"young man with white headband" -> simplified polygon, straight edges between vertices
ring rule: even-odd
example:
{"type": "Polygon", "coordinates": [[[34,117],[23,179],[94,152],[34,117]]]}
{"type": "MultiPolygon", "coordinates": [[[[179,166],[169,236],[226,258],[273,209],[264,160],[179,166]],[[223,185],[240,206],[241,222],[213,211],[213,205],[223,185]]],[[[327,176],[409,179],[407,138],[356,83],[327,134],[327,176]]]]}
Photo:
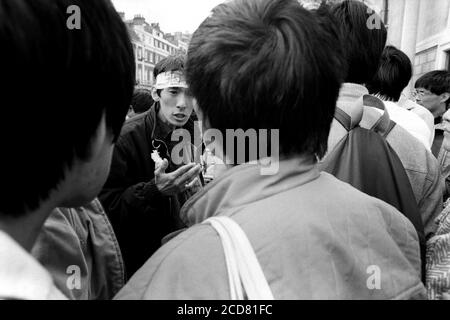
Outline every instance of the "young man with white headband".
{"type": "Polygon", "coordinates": [[[100,199],[111,221],[123,255],[127,276],[131,276],[160,246],[162,237],[185,226],[178,216],[180,207],[187,199],[191,193],[192,182],[200,175],[201,166],[194,163],[178,166],[171,156],[172,148],[179,142],[171,140],[173,131],[178,128],[187,129],[193,138],[194,122],[192,118],[193,102],[184,78],[184,56],[170,56],[156,64],[154,69],[155,85],[151,93],[156,103],[148,111],[131,119],[125,124],[117,143],[113,157],[110,175],[100,195],[100,199]]]}

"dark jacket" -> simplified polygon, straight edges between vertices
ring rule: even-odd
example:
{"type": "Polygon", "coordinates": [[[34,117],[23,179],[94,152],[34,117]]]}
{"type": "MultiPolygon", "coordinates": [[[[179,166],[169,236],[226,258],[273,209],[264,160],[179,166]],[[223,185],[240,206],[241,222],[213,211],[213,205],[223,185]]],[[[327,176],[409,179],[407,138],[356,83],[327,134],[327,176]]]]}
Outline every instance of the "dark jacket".
{"type": "MultiPolygon", "coordinates": [[[[167,234],[184,227],[179,217],[179,209],[189,196],[185,193],[170,197],[162,195],[155,185],[154,174],[155,166],[150,154],[157,148],[161,157],[169,159],[169,166],[165,173],[174,171],[177,167],[170,160],[171,149],[179,142],[171,142],[171,129],[157,118],[160,103],[155,103],[149,111],[130,119],[125,124],[115,147],[109,176],[99,196],[101,202],[112,224],[120,246],[125,264],[127,277],[129,277],[142,266],[145,262],[161,245],[161,239],[167,234]]],[[[193,144],[194,134],[194,125],[193,116],[183,128],[190,132],[193,144]]]]}

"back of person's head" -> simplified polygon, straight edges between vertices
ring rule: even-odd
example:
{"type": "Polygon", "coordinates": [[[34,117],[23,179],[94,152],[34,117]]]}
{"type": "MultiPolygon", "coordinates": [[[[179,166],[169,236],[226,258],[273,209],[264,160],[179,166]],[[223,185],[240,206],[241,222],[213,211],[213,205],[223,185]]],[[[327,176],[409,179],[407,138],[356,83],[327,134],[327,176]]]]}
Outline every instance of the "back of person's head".
{"type": "Polygon", "coordinates": [[[379,95],[386,100],[395,101],[395,102],[399,100],[402,92],[408,84],[412,76],[412,68],[411,61],[405,53],[393,46],[386,46],[383,52],[378,70],[374,78],[368,82],[366,86],[371,94],[379,95]]]}
{"type": "Polygon", "coordinates": [[[153,97],[152,99],[151,91],[146,89],[136,89],[133,95],[131,104],[133,111],[137,114],[143,113],[150,109],[154,102],[153,97]]]}
{"type": "MultiPolygon", "coordinates": [[[[422,88],[427,90],[436,95],[441,95],[445,93],[450,93],[450,72],[445,70],[435,70],[437,71],[432,71],[425,74],[418,79],[415,84],[416,89],[422,88]]],[[[447,109],[450,104],[450,98],[446,101],[447,109]]]]}
{"type": "Polygon", "coordinates": [[[345,82],[360,84],[365,84],[372,79],[377,71],[381,56],[387,40],[387,31],[380,17],[372,10],[363,3],[355,0],[345,0],[345,1],[331,5],[331,10],[339,22],[340,30],[342,34],[342,40],[340,45],[344,48],[346,59],[348,66],[348,71],[345,82]]]}
{"type": "Polygon", "coordinates": [[[91,161],[92,142],[103,122],[112,142],[118,137],[130,103],[134,85],[134,64],[133,50],[126,27],[109,0],[1,0],[0,5],[0,98],[5,111],[4,120],[0,128],[0,142],[2,149],[0,160],[0,169],[2,196],[0,203],[0,214],[15,216],[38,209],[43,201],[48,200],[50,194],[65,178],[74,163],[91,161]],[[77,19],[77,13],[81,28],[73,27],[71,19],[77,19]]]}
{"type": "Polygon", "coordinates": [[[189,47],[186,72],[188,84],[198,105],[199,116],[208,127],[220,130],[225,137],[226,129],[280,129],[280,150],[281,154],[298,153],[316,154],[320,157],[325,154],[327,147],[327,140],[338,94],[345,72],[345,64],[341,50],[337,25],[332,16],[324,6],[314,13],[306,10],[295,0],[234,0],[219,5],[194,33],[189,47]]]}

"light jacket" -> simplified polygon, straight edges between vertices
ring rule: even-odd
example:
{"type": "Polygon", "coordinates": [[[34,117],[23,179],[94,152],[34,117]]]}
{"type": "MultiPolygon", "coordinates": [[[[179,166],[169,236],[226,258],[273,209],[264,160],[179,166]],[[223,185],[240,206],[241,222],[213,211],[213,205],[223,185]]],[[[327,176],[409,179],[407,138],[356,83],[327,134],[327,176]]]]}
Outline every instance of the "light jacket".
{"type": "Polygon", "coordinates": [[[402,214],[388,204],[364,194],[326,173],[320,173],[314,157],[296,157],[288,160],[281,160],[277,175],[260,175],[260,166],[247,164],[237,166],[227,171],[194,196],[183,206],[181,214],[189,229],[174,238],[158,250],[119,293],[115,299],[230,299],[230,294],[223,250],[219,237],[210,225],[199,224],[209,217],[219,215],[229,216],[239,224],[249,238],[275,299],[393,299],[424,298],[425,290],[420,278],[420,262],[418,238],[413,226],[402,214]]]}
{"type": "MultiPolygon", "coordinates": [[[[389,144],[397,154],[403,165],[410,181],[421,215],[425,231],[426,238],[430,238],[435,233],[437,226],[435,220],[442,210],[443,202],[444,182],[440,174],[440,169],[437,160],[430,151],[426,149],[423,145],[403,128],[397,124],[389,134],[386,139],[389,144]]],[[[379,112],[371,107],[364,106],[362,102],[361,97],[368,94],[368,90],[363,86],[356,84],[344,83],[341,88],[339,97],[336,105],[346,112],[356,123],[360,123],[361,127],[369,129],[381,116],[379,112]]],[[[347,132],[338,121],[333,120],[328,141],[328,150],[332,150],[347,132]]]]}
{"type": "Polygon", "coordinates": [[[125,269],[119,246],[111,225],[97,198],[86,206],[74,208],[55,208],[44,224],[31,253],[51,274],[57,287],[71,300],[109,300],[125,285],[125,269]]]}

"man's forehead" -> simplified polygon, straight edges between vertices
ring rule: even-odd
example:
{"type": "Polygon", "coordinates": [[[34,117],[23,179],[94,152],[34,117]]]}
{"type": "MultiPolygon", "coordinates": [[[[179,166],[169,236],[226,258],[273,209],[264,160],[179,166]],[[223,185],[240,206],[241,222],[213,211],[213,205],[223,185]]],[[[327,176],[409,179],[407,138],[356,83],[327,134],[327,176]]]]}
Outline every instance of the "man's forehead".
{"type": "Polygon", "coordinates": [[[157,75],[155,86],[156,89],[173,88],[187,88],[187,85],[184,73],[180,71],[167,71],[169,72],[164,72],[157,75]]]}

